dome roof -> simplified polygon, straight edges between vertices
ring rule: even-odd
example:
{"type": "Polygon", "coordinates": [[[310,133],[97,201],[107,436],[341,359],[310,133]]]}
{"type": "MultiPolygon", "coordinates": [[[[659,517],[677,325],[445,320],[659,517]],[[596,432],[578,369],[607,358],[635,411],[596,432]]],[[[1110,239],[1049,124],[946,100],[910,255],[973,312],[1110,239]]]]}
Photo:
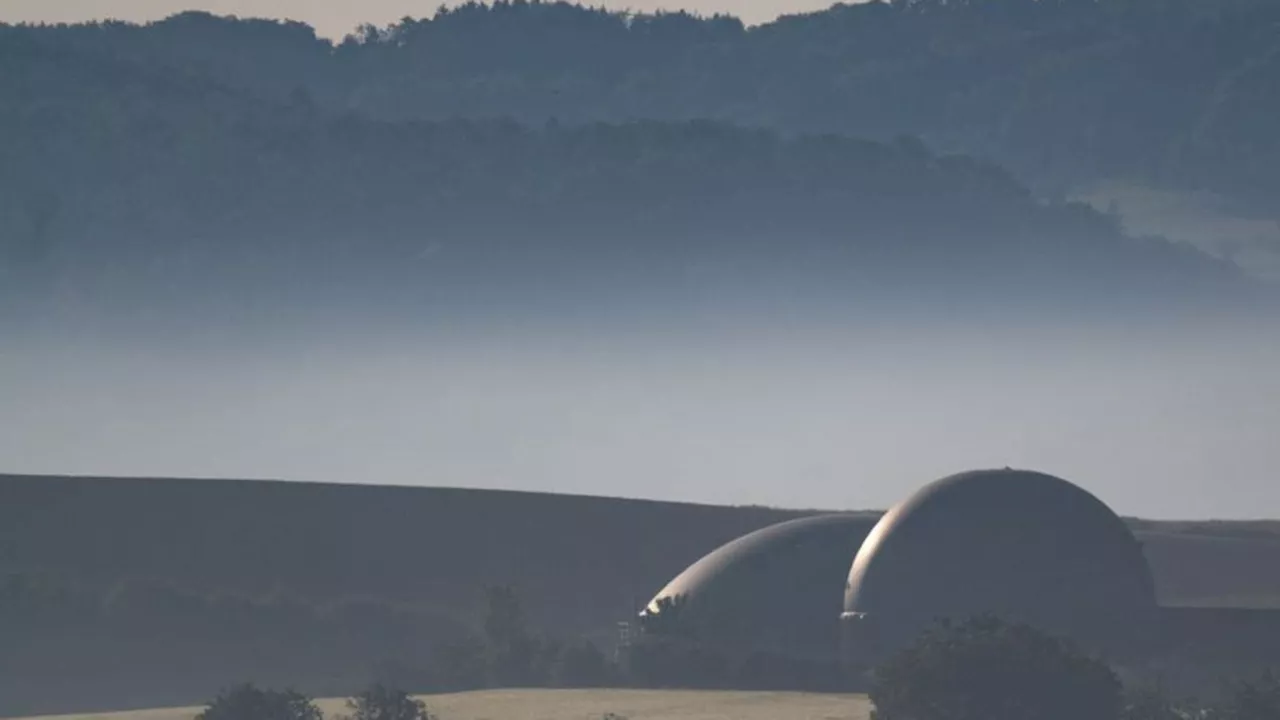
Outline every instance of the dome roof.
{"type": "Polygon", "coordinates": [[[968,472],[945,478],[926,486],[884,515],[858,551],[849,573],[844,602],[847,644],[850,622],[864,620],[873,627],[877,643],[891,647],[908,641],[937,618],[992,613],[1080,637],[1103,635],[1124,624],[1155,613],[1156,601],[1151,575],[1140,546],[1123,521],[1095,496],[1063,479],[1037,472],[1006,469],[968,472]]]}
{"type": "Polygon", "coordinates": [[[660,599],[682,597],[681,621],[701,641],[726,649],[773,652],[797,656],[835,658],[838,652],[838,621],[845,575],[855,553],[876,519],[866,514],[831,514],[802,518],[773,525],[731,541],[698,560],[667,584],[654,598],[644,613],[654,612],[660,599]]]}

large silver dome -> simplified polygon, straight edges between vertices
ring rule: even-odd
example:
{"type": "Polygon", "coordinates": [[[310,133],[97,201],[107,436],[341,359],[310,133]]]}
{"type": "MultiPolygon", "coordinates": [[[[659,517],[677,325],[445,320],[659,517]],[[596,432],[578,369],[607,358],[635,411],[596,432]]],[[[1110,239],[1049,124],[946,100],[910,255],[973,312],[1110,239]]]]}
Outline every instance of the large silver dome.
{"type": "Polygon", "coordinates": [[[848,574],[842,619],[846,661],[863,666],[906,644],[935,620],[989,613],[1062,633],[1095,648],[1134,646],[1134,638],[1156,615],[1156,600],[1152,578],[1140,546],[1123,521],[1096,497],[1063,479],[1036,472],[1007,469],[965,472],[929,484],[882,517],[860,548],[848,574]]]}

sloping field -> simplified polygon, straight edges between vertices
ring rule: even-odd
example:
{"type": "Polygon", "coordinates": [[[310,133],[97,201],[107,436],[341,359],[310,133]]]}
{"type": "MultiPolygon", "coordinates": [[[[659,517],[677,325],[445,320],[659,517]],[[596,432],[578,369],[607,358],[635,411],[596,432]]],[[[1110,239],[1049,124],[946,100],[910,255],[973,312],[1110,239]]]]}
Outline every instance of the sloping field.
{"type": "MultiPolygon", "coordinates": [[[[615,620],[629,617],[673,576],[711,549],[744,533],[804,512],[504,491],[255,481],[0,476],[0,572],[45,572],[87,584],[111,584],[126,578],[163,583],[202,593],[222,592],[257,597],[279,591],[317,601],[353,595],[387,602],[422,603],[463,620],[472,620],[481,588],[490,584],[514,584],[536,625],[567,638],[613,628],[615,620]]],[[[868,514],[868,531],[877,516],[868,514]]]]}
{"type": "Polygon", "coordinates": [[[1195,527],[1138,531],[1152,569],[1159,597],[1165,605],[1211,607],[1280,608],[1280,574],[1272,570],[1280,566],[1280,535],[1271,523],[1252,532],[1240,532],[1248,526],[1242,523],[1240,528],[1222,527],[1215,528],[1195,527]]]}
{"type": "MultiPolygon", "coordinates": [[[[607,715],[634,720],[843,720],[868,720],[869,704],[864,695],[767,692],[656,690],[495,690],[427,696],[422,698],[441,720],[601,720],[607,715]]],[[[27,720],[191,720],[200,708],[168,708],[103,714],[47,716],[27,720]]],[[[327,718],[333,718],[345,710],[343,700],[326,700],[319,703],[327,718]]]]}
{"type": "MultiPolygon", "coordinates": [[[[256,596],[285,590],[317,601],[354,594],[386,601],[422,603],[469,620],[480,588],[488,584],[515,584],[538,626],[568,636],[611,630],[616,619],[630,616],[675,574],[722,543],[769,524],[807,514],[803,511],[503,491],[274,482],[12,476],[0,475],[0,572],[46,572],[88,583],[111,583],[127,578],[158,581],[199,592],[230,592],[256,596]]],[[[1231,599],[1230,605],[1280,606],[1280,575],[1263,571],[1280,565],[1280,522],[1171,523],[1130,520],[1145,545],[1162,602],[1176,606],[1231,599]]],[[[865,529],[870,530],[880,513],[867,512],[865,529]]]]}

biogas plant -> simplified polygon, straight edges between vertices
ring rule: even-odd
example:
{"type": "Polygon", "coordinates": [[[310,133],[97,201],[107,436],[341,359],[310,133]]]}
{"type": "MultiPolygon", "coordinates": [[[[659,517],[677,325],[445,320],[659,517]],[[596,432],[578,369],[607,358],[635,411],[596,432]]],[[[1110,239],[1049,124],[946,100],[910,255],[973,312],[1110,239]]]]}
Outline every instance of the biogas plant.
{"type": "Polygon", "coordinates": [[[641,612],[641,626],[664,627],[677,620],[683,634],[727,657],[773,656],[821,666],[841,665],[843,676],[851,678],[912,641],[939,620],[991,615],[1036,626],[1116,661],[1143,661],[1162,657],[1211,656],[1226,648],[1271,654],[1280,648],[1280,610],[1160,607],[1143,548],[1124,521],[1095,496],[1066,480],[1039,472],[1002,469],[965,472],[930,483],[883,515],[860,513],[818,515],[776,524],[738,538],[712,551],[670,581],[641,612]]]}

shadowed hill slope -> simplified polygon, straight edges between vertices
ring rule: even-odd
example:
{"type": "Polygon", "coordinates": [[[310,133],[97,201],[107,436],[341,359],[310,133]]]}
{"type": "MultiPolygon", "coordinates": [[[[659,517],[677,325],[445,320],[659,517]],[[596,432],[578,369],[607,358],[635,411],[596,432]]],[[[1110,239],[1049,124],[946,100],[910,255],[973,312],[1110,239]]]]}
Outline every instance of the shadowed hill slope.
{"type": "Polygon", "coordinates": [[[260,595],[276,591],[313,598],[365,597],[427,605],[468,617],[483,585],[509,583],[516,586],[537,621],[556,633],[597,629],[629,616],[671,577],[710,549],[756,528],[803,513],[751,507],[740,508],[501,491],[242,481],[194,481],[0,476],[0,571],[47,572],[97,585],[127,578],[171,583],[187,589],[260,595]]]}
{"type": "MultiPolygon", "coordinates": [[[[365,597],[424,605],[469,619],[481,586],[510,582],[519,589],[535,619],[550,631],[596,632],[631,614],[668,580],[710,550],[753,529],[810,513],[800,511],[487,490],[246,481],[0,476],[0,572],[48,572],[98,585],[126,578],[164,582],[199,591],[224,591],[255,595],[279,591],[315,598],[365,597]]],[[[1193,604],[1234,597],[1234,604],[1280,604],[1280,581],[1261,571],[1280,563],[1280,532],[1270,525],[1241,523],[1189,524],[1131,521],[1139,530],[1164,604],[1193,604]]],[[[867,513],[868,531],[879,513],[867,513]]]]}

